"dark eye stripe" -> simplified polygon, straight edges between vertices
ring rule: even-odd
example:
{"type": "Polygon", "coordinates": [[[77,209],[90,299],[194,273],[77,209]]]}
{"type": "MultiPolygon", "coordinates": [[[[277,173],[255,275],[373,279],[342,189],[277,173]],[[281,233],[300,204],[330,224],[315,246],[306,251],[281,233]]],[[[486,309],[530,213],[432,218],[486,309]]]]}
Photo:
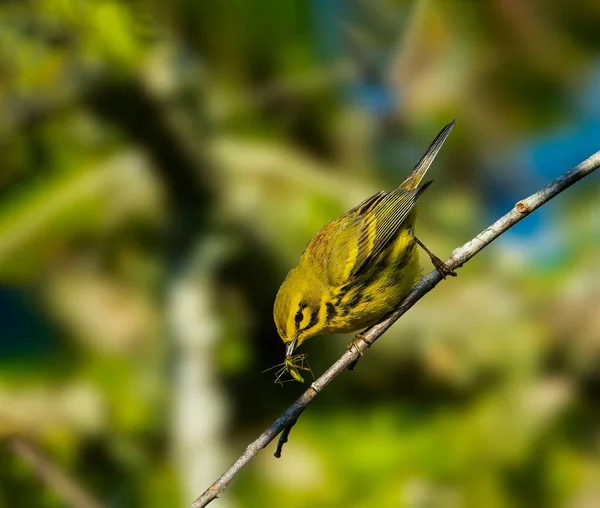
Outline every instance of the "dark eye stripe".
{"type": "Polygon", "coordinates": [[[326,305],[326,322],[330,322],[337,314],[337,311],[335,307],[331,302],[327,302],[326,305]]]}
{"type": "Polygon", "coordinates": [[[317,324],[318,320],[318,313],[310,311],[311,312],[311,316],[310,321],[302,330],[303,331],[307,330],[311,328],[317,324]]]}

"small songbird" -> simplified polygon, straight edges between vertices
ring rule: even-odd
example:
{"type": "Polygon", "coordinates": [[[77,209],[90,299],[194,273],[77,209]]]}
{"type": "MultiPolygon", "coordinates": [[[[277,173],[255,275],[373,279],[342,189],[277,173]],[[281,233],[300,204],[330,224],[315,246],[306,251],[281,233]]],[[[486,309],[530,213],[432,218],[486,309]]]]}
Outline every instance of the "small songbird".
{"type": "Polygon", "coordinates": [[[286,347],[285,369],[297,380],[302,381],[293,360],[294,350],[307,339],[325,332],[340,333],[352,332],[373,324],[396,307],[399,302],[415,284],[421,273],[417,244],[427,252],[436,268],[443,276],[456,274],[422,244],[415,235],[416,203],[431,181],[421,184],[423,178],[455,124],[455,119],[439,133],[406,180],[396,189],[390,192],[381,191],[369,197],[353,209],[329,223],[316,233],[304,251],[297,266],[290,271],[279,290],[274,305],[274,319],[278,332],[286,347]]]}

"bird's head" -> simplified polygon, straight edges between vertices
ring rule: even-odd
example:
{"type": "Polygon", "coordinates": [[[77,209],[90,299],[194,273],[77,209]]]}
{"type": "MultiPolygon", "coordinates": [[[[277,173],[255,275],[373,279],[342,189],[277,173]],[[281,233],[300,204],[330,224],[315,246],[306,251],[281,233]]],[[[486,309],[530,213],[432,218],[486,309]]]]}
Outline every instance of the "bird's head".
{"type": "Polygon", "coordinates": [[[318,334],[325,328],[326,320],[326,305],[322,285],[303,270],[303,266],[298,266],[289,272],[276,297],[274,308],[274,319],[278,332],[286,347],[286,357],[291,355],[295,349],[307,339],[318,334]]]}

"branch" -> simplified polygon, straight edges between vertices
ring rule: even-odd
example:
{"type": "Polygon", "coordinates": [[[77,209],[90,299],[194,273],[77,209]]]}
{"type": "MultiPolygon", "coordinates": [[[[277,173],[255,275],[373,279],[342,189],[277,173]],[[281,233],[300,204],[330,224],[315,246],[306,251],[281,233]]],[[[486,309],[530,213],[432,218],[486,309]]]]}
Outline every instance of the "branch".
{"type": "Polygon", "coordinates": [[[57,464],[47,456],[34,444],[20,437],[15,436],[9,439],[6,446],[17,456],[31,467],[39,478],[46,484],[69,506],[76,508],[100,508],[100,504],[95,501],[88,492],[81,487],[74,478],[73,478],[57,464]]]}
{"type": "MultiPolygon", "coordinates": [[[[410,308],[441,281],[442,277],[436,270],[422,278],[402,300],[396,309],[364,332],[357,335],[353,347],[348,350],[293,403],[279,418],[252,443],[227,471],[193,502],[190,508],[200,508],[206,506],[224,490],[232,479],[261,449],[266,447],[278,434],[282,433],[275,456],[279,455],[292,427],[300,415],[312,400],[335,378],[347,368],[358,360],[363,351],[367,349],[410,308]]],[[[600,167],[600,150],[587,159],[562,175],[531,196],[518,202],[513,209],[467,243],[455,250],[446,264],[453,269],[459,268],[494,240],[525,217],[581,179],[600,167]]]]}

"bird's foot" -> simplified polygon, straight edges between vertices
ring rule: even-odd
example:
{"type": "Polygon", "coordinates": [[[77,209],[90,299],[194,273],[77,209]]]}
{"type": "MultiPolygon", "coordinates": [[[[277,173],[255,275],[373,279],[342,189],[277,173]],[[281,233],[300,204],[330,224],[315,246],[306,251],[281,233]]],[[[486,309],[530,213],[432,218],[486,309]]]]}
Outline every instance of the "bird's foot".
{"type": "Polygon", "coordinates": [[[357,352],[359,356],[349,365],[348,365],[347,369],[352,371],[358,363],[359,359],[363,356],[363,352],[360,346],[360,341],[366,342],[364,336],[360,333],[355,336],[355,337],[348,345],[348,350],[357,352]]]}
{"type": "Polygon", "coordinates": [[[455,271],[453,270],[427,248],[413,233],[412,235],[417,244],[428,254],[430,258],[432,263],[438,272],[444,280],[448,276],[456,277],[457,275],[455,271]]]}
{"type": "Polygon", "coordinates": [[[453,270],[444,262],[436,256],[430,253],[430,257],[432,262],[438,272],[444,280],[447,276],[457,277],[457,273],[453,270]]]}

